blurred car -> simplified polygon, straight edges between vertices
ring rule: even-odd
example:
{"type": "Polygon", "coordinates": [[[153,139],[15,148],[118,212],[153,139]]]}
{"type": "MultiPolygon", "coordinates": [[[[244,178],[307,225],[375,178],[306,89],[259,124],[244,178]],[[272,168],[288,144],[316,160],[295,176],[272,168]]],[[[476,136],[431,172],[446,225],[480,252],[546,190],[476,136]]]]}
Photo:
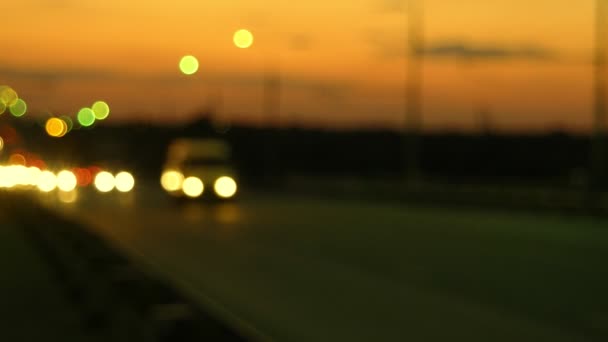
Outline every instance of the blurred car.
{"type": "Polygon", "coordinates": [[[174,197],[188,199],[207,198],[225,200],[236,198],[238,189],[236,171],[231,159],[231,148],[225,141],[216,139],[188,139],[184,138],[173,141],[168,148],[166,160],[161,177],[161,184],[164,190],[174,197]]]}

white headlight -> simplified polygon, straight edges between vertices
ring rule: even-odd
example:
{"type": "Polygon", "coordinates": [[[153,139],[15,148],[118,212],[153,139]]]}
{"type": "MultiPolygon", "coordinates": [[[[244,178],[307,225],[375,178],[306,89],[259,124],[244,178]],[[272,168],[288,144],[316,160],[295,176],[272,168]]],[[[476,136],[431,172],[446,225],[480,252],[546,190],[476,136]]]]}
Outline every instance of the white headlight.
{"type": "Polygon", "coordinates": [[[104,172],[99,172],[95,177],[94,184],[98,191],[105,193],[109,192],[113,190],[115,186],[115,179],[113,175],[111,173],[103,171],[104,172]]]}
{"type": "Polygon", "coordinates": [[[172,192],[181,190],[184,180],[183,174],[178,171],[171,170],[163,173],[161,177],[161,184],[164,189],[169,192],[172,192]]]}
{"type": "Polygon", "coordinates": [[[123,171],[123,172],[118,173],[115,177],[115,185],[117,190],[124,193],[132,191],[135,185],[135,180],[132,174],[123,171]]]}
{"type": "Polygon", "coordinates": [[[69,192],[75,189],[77,185],[77,179],[73,172],[67,170],[63,170],[57,174],[57,186],[61,191],[65,192],[69,192]]]}
{"type": "Polygon", "coordinates": [[[236,194],[237,190],[237,183],[233,178],[226,176],[218,178],[215,182],[214,187],[215,193],[219,196],[223,198],[228,198],[232,197],[236,194]]]}
{"type": "Polygon", "coordinates": [[[194,198],[200,197],[203,193],[204,189],[204,185],[203,183],[199,178],[195,177],[189,177],[184,180],[182,188],[185,195],[189,197],[194,198]]]}

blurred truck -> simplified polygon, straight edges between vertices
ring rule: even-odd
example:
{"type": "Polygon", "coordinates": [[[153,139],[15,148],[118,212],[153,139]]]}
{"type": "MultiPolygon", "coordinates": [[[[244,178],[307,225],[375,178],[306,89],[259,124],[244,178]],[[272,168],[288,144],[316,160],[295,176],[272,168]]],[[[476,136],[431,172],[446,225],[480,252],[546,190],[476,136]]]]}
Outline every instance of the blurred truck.
{"type": "Polygon", "coordinates": [[[231,149],[227,142],[217,139],[195,139],[181,138],[171,142],[168,148],[166,160],[161,177],[161,185],[166,192],[175,197],[188,199],[207,198],[224,200],[233,199],[237,194],[238,188],[236,172],[231,156],[231,149]]]}

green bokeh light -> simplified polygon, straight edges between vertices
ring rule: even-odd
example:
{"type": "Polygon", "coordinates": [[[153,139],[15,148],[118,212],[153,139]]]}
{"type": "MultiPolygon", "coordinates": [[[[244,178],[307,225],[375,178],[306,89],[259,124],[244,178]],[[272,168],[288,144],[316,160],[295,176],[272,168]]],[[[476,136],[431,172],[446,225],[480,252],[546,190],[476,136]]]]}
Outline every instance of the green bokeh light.
{"type": "Polygon", "coordinates": [[[181,71],[181,72],[187,75],[191,75],[197,72],[199,67],[199,63],[196,57],[189,55],[184,57],[180,60],[179,67],[181,71]]]}
{"type": "Polygon", "coordinates": [[[77,119],[81,126],[85,127],[89,127],[93,125],[96,119],[95,115],[92,109],[88,108],[83,108],[78,112],[77,117],[77,119]]]}
{"type": "Polygon", "coordinates": [[[6,105],[1,101],[0,102],[0,115],[4,113],[6,109],[6,105]]]}
{"type": "Polygon", "coordinates": [[[17,99],[17,100],[13,105],[9,107],[9,109],[12,115],[16,117],[20,117],[26,114],[27,110],[27,105],[25,101],[21,99],[17,99]]]}
{"type": "Polygon", "coordinates": [[[98,120],[102,120],[106,119],[109,115],[110,113],[110,109],[107,103],[103,101],[96,101],[91,108],[93,111],[96,119],[98,120]]]}
{"type": "Polygon", "coordinates": [[[66,116],[61,116],[60,118],[66,123],[67,127],[67,131],[68,133],[73,130],[74,126],[73,120],[70,117],[66,116]]]}
{"type": "Polygon", "coordinates": [[[17,94],[11,87],[7,86],[0,86],[0,102],[4,103],[5,105],[10,107],[16,103],[18,99],[18,95],[17,94]]]}

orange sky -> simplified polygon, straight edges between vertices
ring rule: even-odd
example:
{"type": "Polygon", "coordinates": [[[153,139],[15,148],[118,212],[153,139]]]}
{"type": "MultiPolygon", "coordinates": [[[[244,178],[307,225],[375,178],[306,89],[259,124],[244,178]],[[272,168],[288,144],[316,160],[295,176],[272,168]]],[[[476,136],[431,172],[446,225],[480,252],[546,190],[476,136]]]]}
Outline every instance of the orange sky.
{"type": "MultiPolygon", "coordinates": [[[[28,101],[32,113],[47,111],[60,114],[73,114],[98,99],[105,99],[112,107],[114,120],[182,120],[217,94],[223,94],[222,116],[234,120],[262,123],[262,82],[264,71],[270,68],[280,70],[282,79],[282,120],[310,125],[345,127],[367,125],[399,127],[402,123],[404,101],[406,0],[258,1],[231,0],[219,1],[181,0],[168,1],[146,0],[20,0],[3,4],[2,52],[0,56],[0,84],[12,85],[28,101]],[[179,75],[177,67],[180,56],[191,53],[199,58],[202,68],[194,77],[179,75]],[[232,34],[239,28],[248,28],[255,36],[255,45],[249,50],[237,49],[232,43],[232,34]]],[[[425,29],[428,54],[424,71],[424,121],[427,128],[476,129],[481,108],[486,110],[491,123],[498,129],[549,129],[565,127],[578,130],[589,128],[591,119],[593,0],[547,0],[464,0],[460,1],[426,0],[425,5],[425,29]]]]}

